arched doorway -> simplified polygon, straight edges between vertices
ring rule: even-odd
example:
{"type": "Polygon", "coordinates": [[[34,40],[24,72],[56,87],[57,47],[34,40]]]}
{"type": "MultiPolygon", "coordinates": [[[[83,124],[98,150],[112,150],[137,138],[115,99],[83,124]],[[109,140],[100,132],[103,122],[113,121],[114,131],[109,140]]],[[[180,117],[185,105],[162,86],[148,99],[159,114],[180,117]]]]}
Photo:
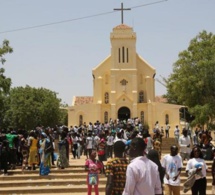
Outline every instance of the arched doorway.
{"type": "Polygon", "coordinates": [[[130,109],[126,107],[121,107],[118,111],[118,119],[121,120],[126,120],[130,118],[130,109]]]}

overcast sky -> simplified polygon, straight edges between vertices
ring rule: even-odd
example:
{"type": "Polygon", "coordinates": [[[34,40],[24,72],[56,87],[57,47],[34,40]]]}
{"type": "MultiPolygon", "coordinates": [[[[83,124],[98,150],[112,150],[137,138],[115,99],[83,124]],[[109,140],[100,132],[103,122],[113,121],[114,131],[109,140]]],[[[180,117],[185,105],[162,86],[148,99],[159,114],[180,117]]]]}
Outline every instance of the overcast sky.
{"type": "MultiPolygon", "coordinates": [[[[13,83],[12,87],[20,86],[43,87],[49,89],[58,93],[58,97],[64,102],[71,105],[73,96],[93,96],[93,86],[92,69],[104,60],[110,53],[110,34],[113,28],[121,23],[121,12],[112,10],[115,8],[120,8],[122,1],[125,8],[132,8],[131,11],[124,11],[124,23],[132,27],[137,35],[137,53],[143,57],[148,63],[156,69],[156,78],[161,79],[160,75],[167,78],[172,72],[172,65],[178,58],[179,52],[186,50],[191,40],[204,30],[215,34],[215,0],[168,0],[166,1],[158,0],[77,0],[0,0],[0,46],[4,39],[8,39],[15,52],[5,56],[6,60],[4,67],[6,76],[11,78],[13,83]]],[[[156,95],[161,95],[165,93],[167,89],[156,81],[156,95]]]]}

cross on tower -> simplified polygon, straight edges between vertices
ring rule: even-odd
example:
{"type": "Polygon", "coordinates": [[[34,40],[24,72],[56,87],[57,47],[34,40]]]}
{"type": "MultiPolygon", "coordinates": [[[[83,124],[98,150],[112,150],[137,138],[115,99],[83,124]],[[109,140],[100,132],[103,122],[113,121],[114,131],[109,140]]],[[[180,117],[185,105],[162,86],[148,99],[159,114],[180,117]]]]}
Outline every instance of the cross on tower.
{"type": "Polygon", "coordinates": [[[123,3],[121,3],[121,8],[116,8],[113,10],[120,11],[121,11],[121,22],[123,25],[123,11],[126,10],[131,10],[131,8],[123,8],[123,3]]]}

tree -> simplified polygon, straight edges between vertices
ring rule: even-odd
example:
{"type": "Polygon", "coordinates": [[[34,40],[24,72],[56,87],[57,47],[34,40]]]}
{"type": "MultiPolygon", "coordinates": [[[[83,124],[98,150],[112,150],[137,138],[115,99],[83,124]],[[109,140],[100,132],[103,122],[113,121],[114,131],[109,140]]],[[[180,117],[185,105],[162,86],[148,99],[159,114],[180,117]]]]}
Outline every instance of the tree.
{"type": "Polygon", "coordinates": [[[4,118],[5,123],[7,123],[10,127],[17,128],[24,128],[28,130],[32,129],[39,125],[54,127],[55,125],[59,123],[60,117],[60,99],[58,99],[56,93],[44,88],[33,88],[29,86],[24,87],[20,87],[12,88],[10,92],[10,96],[8,98],[8,104],[9,106],[4,118]]]}
{"type": "MultiPolygon", "coordinates": [[[[11,85],[11,79],[4,76],[4,72],[5,72],[4,68],[0,68],[0,128],[2,125],[3,119],[2,119],[6,109],[6,96],[8,95],[11,85]]],[[[8,53],[12,53],[13,51],[13,49],[9,46],[9,42],[8,40],[4,40],[2,46],[0,46],[0,63],[3,64],[6,62],[5,58],[3,58],[4,55],[8,53]]]]}
{"type": "Polygon", "coordinates": [[[68,104],[64,103],[60,105],[60,116],[59,125],[67,125],[68,123],[68,104]]]}
{"type": "Polygon", "coordinates": [[[190,44],[187,50],[185,50],[179,53],[179,58],[173,66],[173,73],[166,80],[167,88],[167,92],[166,96],[169,103],[175,103],[187,106],[191,114],[195,116],[195,120],[191,123],[194,125],[199,124],[203,125],[206,124],[211,124],[215,122],[215,83],[215,36],[211,33],[207,33],[206,31],[202,31],[195,38],[191,40],[190,44]]]}

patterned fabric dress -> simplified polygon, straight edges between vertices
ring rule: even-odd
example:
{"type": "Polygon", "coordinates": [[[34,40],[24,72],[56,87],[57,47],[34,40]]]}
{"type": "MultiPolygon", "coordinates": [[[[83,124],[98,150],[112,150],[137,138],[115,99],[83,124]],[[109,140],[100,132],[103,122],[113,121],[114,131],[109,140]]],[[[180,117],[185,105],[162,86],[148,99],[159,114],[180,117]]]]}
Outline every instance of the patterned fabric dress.
{"type": "Polygon", "coordinates": [[[45,150],[47,147],[47,146],[50,142],[51,141],[47,138],[43,139],[45,140],[41,140],[40,146],[40,150],[39,152],[41,156],[40,169],[40,175],[48,175],[50,173],[51,161],[51,153],[49,152],[45,152],[45,150]]]}
{"type": "Polygon", "coordinates": [[[28,144],[28,140],[23,137],[21,140],[21,151],[23,158],[22,166],[22,170],[24,170],[24,167],[25,169],[28,165],[29,150],[28,144]]]}
{"type": "Polygon", "coordinates": [[[154,149],[158,152],[159,156],[159,159],[161,159],[161,152],[162,140],[162,136],[160,134],[156,134],[153,136],[153,140],[154,144],[153,143],[154,149]]]}
{"type": "Polygon", "coordinates": [[[129,163],[129,161],[125,158],[115,158],[108,160],[108,161],[106,165],[106,170],[105,172],[106,176],[111,175],[113,175],[113,187],[112,194],[110,195],[121,195],[123,192],[125,186],[126,178],[126,172],[127,166],[129,163]]]}
{"type": "Polygon", "coordinates": [[[29,140],[31,144],[29,148],[29,152],[28,163],[30,165],[34,164],[38,164],[38,159],[37,154],[38,150],[37,148],[38,140],[33,137],[29,137],[29,140]]]}
{"type": "Polygon", "coordinates": [[[66,138],[62,140],[58,143],[59,147],[59,157],[57,161],[57,166],[61,168],[65,168],[69,166],[68,152],[69,148],[69,144],[66,138]]]}

